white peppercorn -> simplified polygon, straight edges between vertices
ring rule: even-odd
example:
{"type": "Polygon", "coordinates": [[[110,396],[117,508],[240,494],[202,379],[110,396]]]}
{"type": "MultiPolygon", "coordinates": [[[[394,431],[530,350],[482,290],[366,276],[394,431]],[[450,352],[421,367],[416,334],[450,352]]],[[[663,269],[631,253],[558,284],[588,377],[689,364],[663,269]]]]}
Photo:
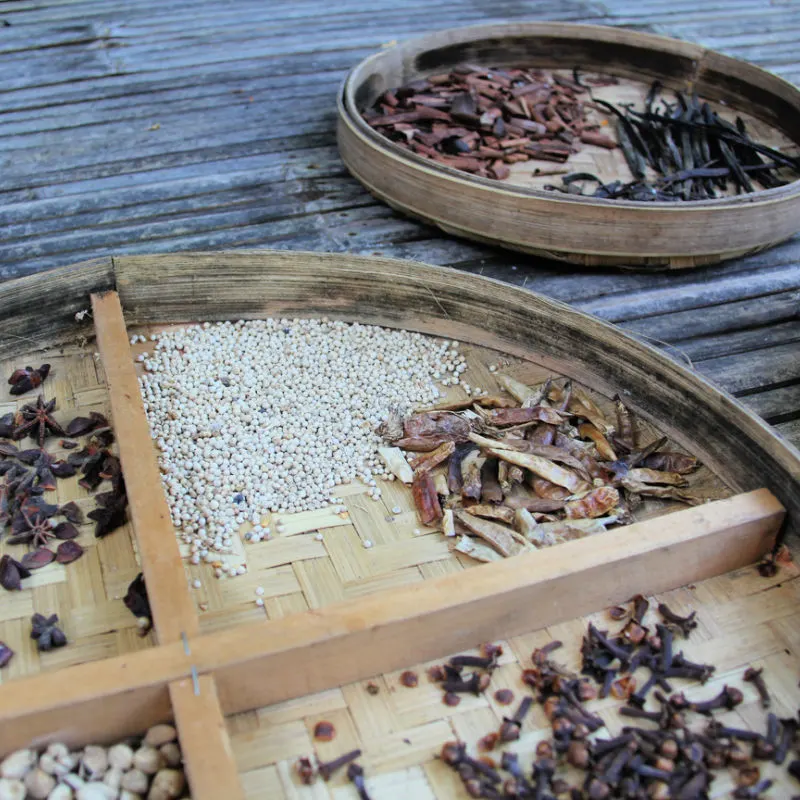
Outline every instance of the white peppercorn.
{"type": "Polygon", "coordinates": [[[48,774],[38,767],[29,771],[25,776],[24,781],[25,787],[31,800],[45,800],[52,790],[56,785],[56,781],[54,777],[48,774]]]}
{"type": "Polygon", "coordinates": [[[37,757],[35,752],[29,749],[24,749],[12,753],[4,759],[0,765],[0,777],[11,779],[22,779],[27,773],[37,762],[37,757]]]}
{"type": "Polygon", "coordinates": [[[110,767],[103,777],[103,783],[118,792],[120,789],[122,780],[124,773],[121,769],[114,767],[110,767]]]}
{"type": "Polygon", "coordinates": [[[144,737],[143,744],[150,747],[157,748],[170,742],[174,742],[177,738],[177,732],[174,726],[169,724],[159,724],[150,728],[144,737]]]}
{"type": "Polygon", "coordinates": [[[157,749],[147,746],[143,746],[134,754],[134,767],[149,775],[155,774],[163,765],[163,758],[157,749]]]}
{"type": "Polygon", "coordinates": [[[50,793],[47,798],[47,800],[73,800],[74,794],[71,788],[67,784],[59,783],[50,793]]]}
{"type": "Polygon", "coordinates": [[[102,747],[94,745],[90,745],[85,747],[81,756],[81,775],[91,780],[97,780],[104,774],[108,767],[108,760],[106,750],[102,747]]]}
{"type": "Polygon", "coordinates": [[[0,781],[0,800],[25,800],[26,792],[25,786],[21,780],[15,779],[2,778],[0,781]]]}
{"type": "Polygon", "coordinates": [[[173,800],[180,797],[185,787],[186,781],[182,771],[170,769],[163,769],[156,774],[148,794],[148,800],[173,800]]]}
{"type": "Polygon", "coordinates": [[[138,768],[134,768],[124,774],[121,785],[123,789],[138,794],[143,794],[148,791],[149,784],[149,780],[146,774],[138,768]]]}
{"type": "Polygon", "coordinates": [[[118,744],[111,747],[108,752],[108,761],[110,766],[124,772],[130,769],[133,763],[134,752],[132,748],[126,744],[118,744]]]}
{"type": "Polygon", "coordinates": [[[159,751],[163,757],[167,766],[171,768],[175,768],[180,766],[182,762],[181,750],[175,742],[170,742],[163,745],[159,748],[159,751]]]}

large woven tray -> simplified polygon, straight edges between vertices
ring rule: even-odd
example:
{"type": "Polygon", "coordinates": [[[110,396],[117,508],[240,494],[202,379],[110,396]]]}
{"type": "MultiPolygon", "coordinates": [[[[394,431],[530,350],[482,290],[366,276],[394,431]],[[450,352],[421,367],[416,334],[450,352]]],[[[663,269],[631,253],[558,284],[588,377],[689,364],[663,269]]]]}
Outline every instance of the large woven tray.
{"type": "MultiPolygon", "coordinates": [[[[482,698],[448,711],[425,680],[416,691],[397,686],[396,670],[505,637],[507,655],[492,684],[521,690],[518,673],[534,643],[556,634],[573,654],[586,615],[640,592],[670,592],[677,607],[696,607],[703,623],[696,641],[700,657],[717,662],[722,680],[748,661],[765,658],[787,713],[797,701],[791,672],[796,570],[790,565],[768,582],[746,567],[771,548],[786,511],[790,527],[797,527],[799,454],[743,407],[656,351],[569,307],[492,281],[406,262],[313,254],[240,252],[120,258],[81,265],[5,284],[0,303],[4,325],[0,348],[5,369],[49,355],[55,374],[45,387],[64,407],[110,409],[129,491],[132,529],[114,534],[60,576],[55,590],[34,586],[13,597],[22,610],[7,609],[2,637],[20,630],[16,643],[24,655],[0,688],[0,754],[34,741],[107,742],[173,716],[178,724],[194,798],[302,796],[289,767],[294,757],[311,751],[309,727],[323,715],[335,723],[341,734],[319,750],[321,757],[361,744],[376,800],[399,795],[458,797],[455,785],[431,757],[454,732],[469,742],[492,727],[499,710],[482,698]],[[489,364],[498,364],[531,382],[550,374],[571,376],[602,403],[623,387],[629,403],[651,433],[661,432],[705,463],[698,484],[712,502],[689,510],[656,502],[645,504],[635,525],[495,564],[475,566],[453,555],[438,532],[417,533],[408,490],[387,483],[382,503],[373,502],[355,485],[346,492],[344,516],[321,512],[285,516],[286,535],[245,549],[249,575],[221,582],[199,567],[186,568],[173,532],[139,394],[130,335],[188,321],[276,316],[332,316],[411,329],[463,341],[468,361],[487,389],[493,388],[489,364]],[[23,634],[29,609],[59,613],[72,640],[56,664],[38,659],[23,634]],[[135,637],[135,621],[121,605],[120,591],[140,567],[145,573],[156,624],[152,641],[135,637]],[[382,689],[376,697],[365,693],[363,682],[373,677],[382,689]],[[264,609],[253,604],[255,585],[266,587],[264,609]],[[360,544],[364,537],[376,542],[367,552],[360,544]]],[[[526,753],[545,732],[538,715],[519,747],[526,753]]],[[[318,784],[309,796],[352,796],[353,789],[318,784]]],[[[762,725],[749,696],[740,724],[762,725]]],[[[616,723],[609,703],[601,706],[611,731],[616,723]]]]}

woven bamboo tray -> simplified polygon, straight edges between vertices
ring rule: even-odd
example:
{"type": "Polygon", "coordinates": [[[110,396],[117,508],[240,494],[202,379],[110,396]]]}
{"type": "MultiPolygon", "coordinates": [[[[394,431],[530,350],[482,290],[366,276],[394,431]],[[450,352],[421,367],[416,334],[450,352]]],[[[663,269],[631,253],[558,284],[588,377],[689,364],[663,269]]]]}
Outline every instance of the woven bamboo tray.
{"type": "MultiPolygon", "coordinates": [[[[454,733],[471,742],[494,726],[501,711],[486,695],[449,710],[424,678],[416,690],[399,686],[396,671],[489,641],[506,639],[506,655],[491,687],[509,686],[520,696],[519,674],[534,644],[556,635],[565,641],[565,662],[576,655],[585,616],[639,592],[668,597],[677,609],[696,608],[702,624],[687,653],[718,664],[717,681],[732,680],[744,663],[764,661],[783,713],[798,705],[794,658],[797,570],[789,564],[773,579],[763,579],[749,566],[772,547],[782,522],[796,532],[799,520],[800,455],[754,415],[657,351],[567,306],[485,279],[407,262],[305,253],[234,253],[127,257],[95,261],[4,284],[0,297],[0,353],[5,368],[49,357],[55,368],[44,392],[69,407],[105,409],[112,415],[130,499],[131,526],[94,546],[97,556],[70,564],[55,591],[36,586],[19,592],[25,611],[10,611],[5,593],[0,604],[13,623],[0,637],[24,628],[30,608],[60,613],[72,642],[53,665],[26,656],[0,687],[0,755],[35,741],[108,742],[173,717],[177,723],[194,798],[355,797],[353,789],[334,782],[305,789],[296,785],[291,762],[315,749],[308,732],[321,717],[333,721],[340,733],[331,744],[317,746],[322,759],[361,745],[373,797],[461,797],[460,790],[432,755],[454,733]],[[368,501],[358,486],[349,487],[345,515],[318,512],[285,516],[283,537],[242,548],[249,574],[227,582],[183,561],[174,535],[138,390],[131,334],[198,320],[247,319],[274,316],[326,316],[399,327],[462,341],[471,371],[491,390],[491,363],[533,382],[551,374],[570,376],[602,403],[620,389],[650,433],[660,432],[705,463],[696,485],[712,502],[690,509],[655,501],[643,505],[635,525],[495,564],[475,566],[452,555],[439,532],[418,534],[408,490],[386,483],[383,502],[368,501]],[[139,568],[145,573],[156,626],[150,642],[134,635],[135,621],[117,598],[139,568]],[[255,584],[266,588],[264,609],[253,604],[255,584]],[[381,689],[374,697],[363,686],[371,678],[381,689]],[[366,536],[376,543],[368,552],[359,545],[366,536]]],[[[547,732],[538,712],[517,747],[528,753],[547,732]]],[[[737,725],[763,726],[751,694],[734,715],[737,725]]],[[[611,702],[597,704],[612,733],[620,726],[611,702]]]]}
{"type": "MultiPolygon", "coordinates": [[[[571,78],[573,68],[617,76],[620,85],[595,90],[595,96],[617,104],[633,102],[639,107],[652,81],[658,78],[667,89],[695,91],[726,119],[742,117],[759,140],[798,155],[800,140],[800,91],[789,83],[754,66],[687,42],[616,28],[558,23],[513,23],[449,29],[391,47],[362,61],[346,78],[338,104],[338,139],[341,156],[349,170],[374,195],[397,210],[438,226],[447,233],[589,267],[618,266],[646,269],[679,269],[714,263],[763,249],[792,236],[800,227],[800,181],[757,193],[686,203],[642,203],[571,196],[541,190],[553,178],[533,176],[533,167],[552,168],[552,164],[532,161],[511,165],[511,178],[499,182],[471,175],[431,161],[398,146],[370,127],[359,115],[384,91],[467,62],[488,66],[528,65],[535,68],[562,69],[571,78]]],[[[566,164],[571,171],[591,171],[604,180],[632,180],[621,152],[586,146],[566,164]]]]}

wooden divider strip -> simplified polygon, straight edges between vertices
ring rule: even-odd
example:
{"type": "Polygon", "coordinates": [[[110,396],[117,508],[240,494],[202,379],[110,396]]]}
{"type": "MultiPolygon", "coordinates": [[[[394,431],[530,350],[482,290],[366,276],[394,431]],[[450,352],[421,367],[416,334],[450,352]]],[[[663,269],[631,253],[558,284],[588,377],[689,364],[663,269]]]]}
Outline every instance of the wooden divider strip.
{"type": "Polygon", "coordinates": [[[169,691],[183,756],[184,765],[191,787],[193,800],[244,800],[244,794],[240,781],[227,730],[218,699],[214,678],[208,675],[198,677],[196,682],[190,678],[170,683],[169,691]]]}
{"type": "Polygon", "coordinates": [[[245,625],[190,640],[189,654],[180,642],[0,685],[0,753],[63,735],[70,743],[134,732],[133,726],[167,713],[166,684],[188,679],[194,666],[199,674],[214,674],[223,714],[230,714],[297,697],[448,654],[486,641],[540,629],[629,599],[634,593],[659,593],[753,563],[772,547],[786,510],[768,490],[761,489],[569,543],[407,587],[385,591],[280,619],[245,625]]]}
{"type": "Polygon", "coordinates": [[[200,628],[162,485],[149,428],[130,351],[128,334],[117,292],[109,291],[91,296],[98,345],[107,379],[114,429],[117,437],[135,534],[159,643],[178,641],[183,633],[188,637],[195,636],[200,628]]]}
{"type": "Polygon", "coordinates": [[[398,589],[389,590],[269,622],[243,626],[193,641],[192,654],[202,671],[213,671],[226,715],[315,692],[438,657],[497,638],[503,638],[546,627],[626,600],[638,593],[651,594],[672,589],[753,563],[772,547],[786,513],[781,503],[767,490],[763,489],[634,524],[606,533],[398,589]]]}

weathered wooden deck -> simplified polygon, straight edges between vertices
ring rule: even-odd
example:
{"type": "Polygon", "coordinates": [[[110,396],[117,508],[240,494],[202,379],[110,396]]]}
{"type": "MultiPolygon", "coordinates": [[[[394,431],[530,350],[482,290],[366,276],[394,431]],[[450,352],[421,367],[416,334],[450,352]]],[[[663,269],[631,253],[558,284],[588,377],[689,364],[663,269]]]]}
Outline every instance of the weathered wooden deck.
{"type": "Polygon", "coordinates": [[[99,255],[196,249],[263,247],[376,253],[446,265],[502,279],[560,299],[657,341],[745,402],[798,444],[800,439],[800,236],[770,251],[720,266],[677,274],[635,274],[612,271],[584,271],[447,238],[435,230],[403,218],[376,202],[347,174],[337,156],[334,130],[336,89],[348,68],[387,42],[450,26],[512,19],[548,19],[620,25],[687,38],[754,62],[800,83],[800,4],[795,0],[609,0],[604,3],[579,0],[477,0],[370,4],[361,0],[276,2],[192,0],[7,0],[0,5],[0,183],[0,281],[99,255]]]}

